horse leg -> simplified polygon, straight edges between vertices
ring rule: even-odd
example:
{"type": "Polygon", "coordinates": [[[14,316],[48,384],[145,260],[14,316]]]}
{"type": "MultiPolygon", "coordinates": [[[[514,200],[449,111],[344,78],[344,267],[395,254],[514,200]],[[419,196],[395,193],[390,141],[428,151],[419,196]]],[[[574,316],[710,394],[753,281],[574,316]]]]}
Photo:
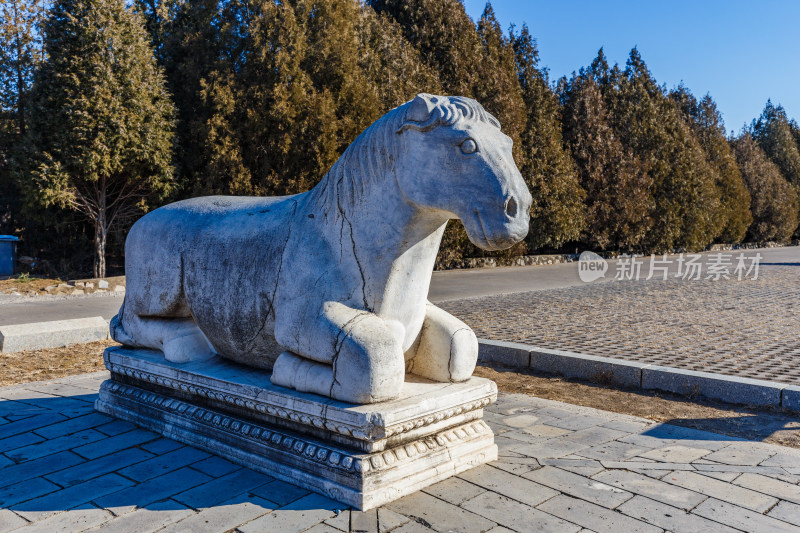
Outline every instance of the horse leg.
{"type": "Polygon", "coordinates": [[[373,313],[354,309],[337,302],[328,302],[315,320],[286,323],[276,322],[276,340],[289,350],[282,353],[275,362],[271,379],[273,384],[353,403],[373,403],[389,400],[399,396],[404,378],[404,359],[400,344],[385,321],[373,313]]]}
{"type": "Polygon", "coordinates": [[[432,304],[427,303],[426,312],[415,355],[407,361],[407,371],[440,382],[456,382],[468,380],[475,368],[478,354],[478,343],[474,332],[460,320],[432,304]]]}
{"type": "Polygon", "coordinates": [[[168,361],[180,363],[210,358],[215,355],[215,351],[203,333],[197,326],[191,315],[187,317],[143,317],[126,310],[126,302],[123,302],[120,312],[113,318],[110,325],[111,335],[113,339],[125,345],[155,349],[163,352],[165,357],[168,361]]]}
{"type": "Polygon", "coordinates": [[[183,257],[169,248],[168,243],[151,238],[162,228],[148,228],[137,223],[129,234],[126,249],[128,257],[137,256],[148,259],[127,262],[128,282],[126,296],[118,314],[111,320],[111,338],[125,345],[161,350],[168,361],[180,363],[206,359],[215,355],[215,351],[194,320],[185,297],[183,263],[183,257]]]}

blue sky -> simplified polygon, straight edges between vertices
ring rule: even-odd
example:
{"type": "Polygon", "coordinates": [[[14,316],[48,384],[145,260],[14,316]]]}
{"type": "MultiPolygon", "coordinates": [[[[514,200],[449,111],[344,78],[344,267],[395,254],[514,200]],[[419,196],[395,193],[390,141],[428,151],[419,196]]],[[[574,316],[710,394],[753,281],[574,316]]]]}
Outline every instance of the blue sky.
{"type": "MultiPolygon", "coordinates": [[[[738,130],[761,112],[768,98],[783,105],[789,116],[800,121],[800,0],[694,0],[653,1],[649,0],[598,0],[530,1],[494,0],[492,4],[503,28],[527,23],[538,44],[541,65],[549,68],[552,80],[590,63],[602,45],[610,63],[619,62],[623,67],[631,47],[636,46],[658,82],[671,88],[683,82],[698,98],[709,92],[723,114],[727,130],[738,130]]],[[[482,15],[486,0],[463,0],[468,14],[475,20],[482,15]]]]}

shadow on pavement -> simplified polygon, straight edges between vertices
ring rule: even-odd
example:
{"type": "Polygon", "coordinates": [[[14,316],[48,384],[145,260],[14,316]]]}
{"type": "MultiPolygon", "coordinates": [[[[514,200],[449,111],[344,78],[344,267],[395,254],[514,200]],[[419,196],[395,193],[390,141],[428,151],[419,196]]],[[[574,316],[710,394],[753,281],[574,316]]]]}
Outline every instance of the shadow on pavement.
{"type": "Polygon", "coordinates": [[[39,520],[56,512],[85,506],[88,502],[123,514],[134,508],[173,510],[248,503],[272,510],[289,505],[295,510],[344,509],[345,505],[232,463],[224,459],[165,438],[157,434],[94,411],[93,404],[98,395],[89,393],[66,397],[55,397],[29,390],[15,390],[12,397],[0,400],[0,507],[13,510],[30,520],[39,520]]]}

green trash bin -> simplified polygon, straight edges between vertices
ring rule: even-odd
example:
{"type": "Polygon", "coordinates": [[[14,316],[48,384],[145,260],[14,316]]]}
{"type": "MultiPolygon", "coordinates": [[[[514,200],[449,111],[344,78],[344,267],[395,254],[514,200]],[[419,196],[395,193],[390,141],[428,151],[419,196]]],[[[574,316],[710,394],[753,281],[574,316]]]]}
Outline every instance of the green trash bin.
{"type": "Polygon", "coordinates": [[[0,235],[0,276],[11,276],[14,274],[16,259],[16,249],[18,238],[14,236],[6,235],[0,235]]]}

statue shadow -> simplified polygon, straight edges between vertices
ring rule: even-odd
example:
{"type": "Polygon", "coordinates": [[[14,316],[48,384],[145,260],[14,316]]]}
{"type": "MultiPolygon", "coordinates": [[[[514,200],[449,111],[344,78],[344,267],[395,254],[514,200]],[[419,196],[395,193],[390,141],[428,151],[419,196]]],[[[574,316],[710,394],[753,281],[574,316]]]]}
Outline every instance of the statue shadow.
{"type": "Polygon", "coordinates": [[[68,396],[52,396],[40,390],[16,390],[4,396],[0,388],[0,508],[9,509],[32,521],[39,520],[57,512],[97,507],[110,510],[116,515],[123,515],[135,510],[168,511],[234,506],[250,509],[258,505],[267,513],[285,507],[298,511],[315,509],[334,511],[348,509],[346,505],[233,463],[226,459],[180,443],[134,425],[95,411],[93,405],[98,395],[90,392],[68,396]]]}
{"type": "Polygon", "coordinates": [[[491,363],[483,362],[479,364],[497,372],[501,392],[504,387],[519,388],[521,384],[528,394],[571,403],[570,398],[584,398],[580,405],[599,409],[644,417],[650,414],[662,413],[659,423],[642,431],[641,435],[665,440],[730,441],[766,441],[776,444],[798,447],[800,440],[800,420],[797,413],[779,409],[754,407],[732,404],[700,397],[688,397],[666,392],[627,388],[609,381],[595,382],[491,363]],[[538,381],[528,388],[526,375],[538,381]]]}
{"type": "Polygon", "coordinates": [[[732,405],[732,410],[738,411],[738,415],[701,418],[676,418],[664,421],[640,434],[663,439],[710,441],[771,441],[775,444],[787,444],[794,440],[795,446],[800,438],[800,424],[796,415],[774,411],[758,411],[743,407],[739,409],[732,405]]]}

